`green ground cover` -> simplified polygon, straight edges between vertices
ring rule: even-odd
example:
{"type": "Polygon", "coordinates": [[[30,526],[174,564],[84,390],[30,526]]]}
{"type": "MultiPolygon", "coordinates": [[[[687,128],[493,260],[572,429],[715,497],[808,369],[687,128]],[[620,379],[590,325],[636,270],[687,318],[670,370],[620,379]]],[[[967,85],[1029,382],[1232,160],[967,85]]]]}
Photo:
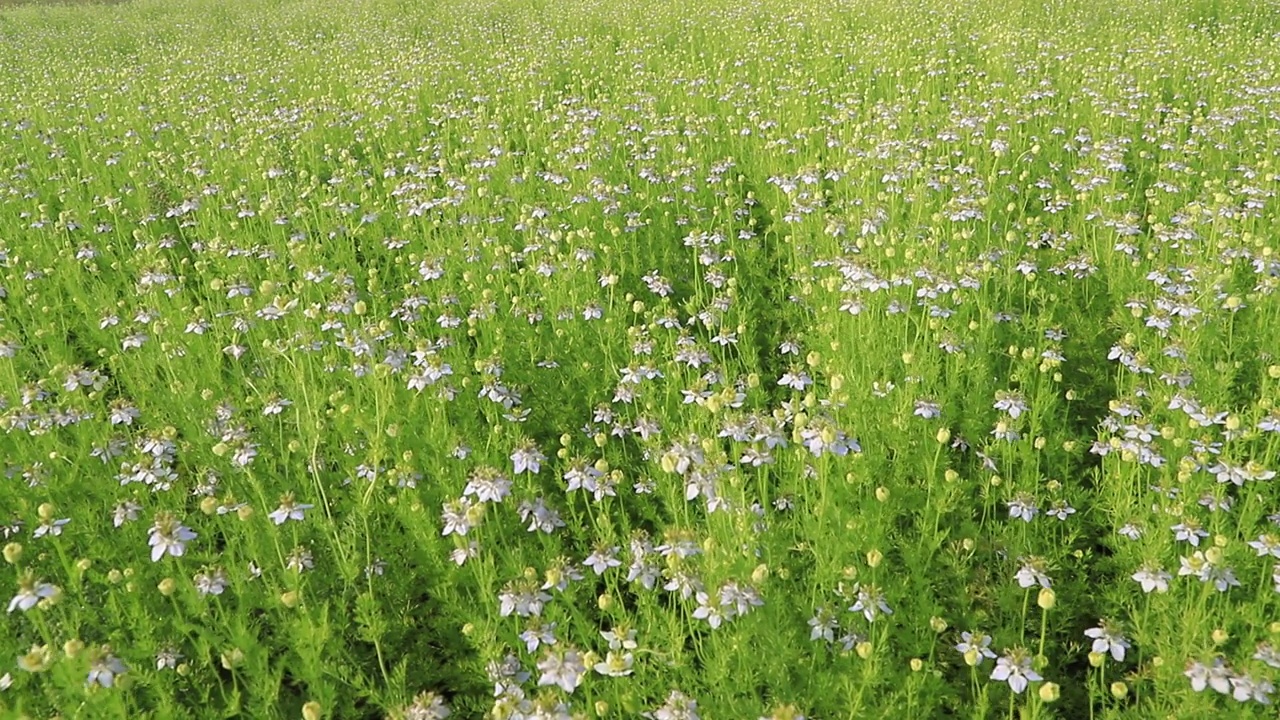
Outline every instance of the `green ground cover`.
{"type": "Polygon", "coordinates": [[[746,2],[286,2],[142,0],[115,5],[18,7],[0,11],[0,586],[8,612],[0,626],[0,716],[43,718],[612,718],[693,719],[1270,717],[1280,661],[1280,280],[1275,199],[1280,128],[1280,4],[1239,0],[746,2]]]}

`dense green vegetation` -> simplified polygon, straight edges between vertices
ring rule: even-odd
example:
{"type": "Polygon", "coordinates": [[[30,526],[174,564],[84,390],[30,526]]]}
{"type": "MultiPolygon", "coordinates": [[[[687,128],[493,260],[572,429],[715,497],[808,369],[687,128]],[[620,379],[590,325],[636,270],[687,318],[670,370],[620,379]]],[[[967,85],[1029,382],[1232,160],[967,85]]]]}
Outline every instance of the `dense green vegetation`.
{"type": "Polygon", "coordinates": [[[0,714],[6,717],[557,718],[1138,718],[1269,717],[1280,655],[1280,357],[1275,165],[1280,141],[1280,5],[1241,0],[746,2],[347,2],[142,0],[116,5],[8,8],[0,16],[0,586],[12,590],[0,636],[0,714]]]}

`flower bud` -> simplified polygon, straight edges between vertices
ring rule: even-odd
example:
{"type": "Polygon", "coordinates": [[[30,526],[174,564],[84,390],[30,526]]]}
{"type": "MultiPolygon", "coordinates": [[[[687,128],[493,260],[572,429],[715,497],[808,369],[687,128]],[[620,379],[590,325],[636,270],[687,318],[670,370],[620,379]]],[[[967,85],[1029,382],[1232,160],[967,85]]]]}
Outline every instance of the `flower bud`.
{"type": "Polygon", "coordinates": [[[871,643],[866,641],[864,641],[857,644],[855,650],[859,657],[865,660],[871,656],[873,651],[873,647],[871,643]]]}
{"type": "Polygon", "coordinates": [[[924,662],[919,658],[912,658],[909,663],[910,667],[913,672],[920,672],[923,668],[924,662]]]}
{"type": "Polygon", "coordinates": [[[158,591],[164,596],[169,597],[176,591],[176,582],[171,578],[164,578],[158,585],[158,591]]]}
{"type": "Polygon", "coordinates": [[[599,700],[594,703],[594,710],[597,716],[601,716],[602,717],[608,714],[610,710],[610,705],[605,701],[599,700]]]}
{"type": "Polygon", "coordinates": [[[302,715],[305,720],[320,720],[323,716],[321,704],[313,700],[306,703],[302,709],[302,715]]]}
{"type": "Polygon", "coordinates": [[[607,611],[611,609],[614,605],[614,598],[608,593],[603,593],[597,599],[597,605],[600,610],[607,611]]]}
{"type": "Polygon", "coordinates": [[[23,547],[20,543],[12,542],[5,545],[3,551],[3,556],[6,562],[10,564],[17,564],[23,553],[23,547]]]}
{"type": "Polygon", "coordinates": [[[976,667],[981,660],[981,654],[976,648],[971,648],[964,653],[965,664],[971,667],[976,667]]]}
{"type": "Polygon", "coordinates": [[[1038,694],[1042,702],[1051,703],[1057,700],[1060,695],[1060,688],[1058,684],[1051,682],[1047,682],[1039,688],[1038,694]]]}
{"type": "Polygon", "coordinates": [[[1042,588],[1037,597],[1037,604],[1041,609],[1046,610],[1052,609],[1056,604],[1056,593],[1050,588],[1042,588]]]}
{"type": "Polygon", "coordinates": [[[875,491],[875,496],[878,501],[882,502],[886,502],[890,497],[890,493],[888,489],[883,486],[878,486],[875,491]]]}
{"type": "Polygon", "coordinates": [[[878,567],[881,563],[883,559],[883,554],[877,549],[872,549],[866,556],[868,565],[872,568],[878,567]]]}
{"type": "Polygon", "coordinates": [[[942,618],[934,615],[930,620],[930,626],[933,631],[940,634],[948,628],[948,623],[942,618]]]}
{"type": "Polygon", "coordinates": [[[281,594],[280,600],[283,605],[288,608],[294,608],[299,604],[300,598],[300,593],[294,589],[281,594]]]}
{"type": "Polygon", "coordinates": [[[220,654],[220,663],[224,669],[231,670],[241,665],[245,659],[245,654],[240,648],[234,648],[231,650],[220,654]]]}
{"type": "Polygon", "coordinates": [[[1089,664],[1093,667],[1098,668],[1102,666],[1105,662],[1106,654],[1099,652],[1090,652],[1088,655],[1089,664]]]}
{"type": "Polygon", "coordinates": [[[1117,681],[1111,684],[1110,689],[1112,696],[1117,699],[1122,699],[1127,695],[1128,691],[1127,685],[1123,682],[1117,681]]]}
{"type": "Polygon", "coordinates": [[[936,434],[936,441],[941,444],[945,444],[949,442],[951,438],[951,432],[949,428],[943,427],[938,430],[936,434]]]}
{"type": "Polygon", "coordinates": [[[63,650],[68,658],[75,658],[84,648],[84,643],[78,639],[73,638],[65,642],[63,650]]]}
{"type": "Polygon", "coordinates": [[[769,575],[769,569],[768,565],[762,563],[754,569],[751,576],[753,583],[759,585],[765,582],[769,575]]]}

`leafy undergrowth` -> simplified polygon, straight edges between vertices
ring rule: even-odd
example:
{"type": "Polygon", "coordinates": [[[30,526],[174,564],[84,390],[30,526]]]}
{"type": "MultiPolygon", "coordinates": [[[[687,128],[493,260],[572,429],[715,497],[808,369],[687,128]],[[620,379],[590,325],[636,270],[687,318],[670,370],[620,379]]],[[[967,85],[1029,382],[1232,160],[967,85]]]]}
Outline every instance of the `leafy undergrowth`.
{"type": "Polygon", "coordinates": [[[1280,655],[1280,513],[1274,476],[1280,461],[1279,259],[1275,254],[1276,6],[1236,1],[879,2],[617,3],[219,2],[138,0],[108,7],[16,8],[0,14],[0,513],[8,619],[0,628],[0,713],[14,717],[582,718],[1137,718],[1268,717],[1280,655]]]}

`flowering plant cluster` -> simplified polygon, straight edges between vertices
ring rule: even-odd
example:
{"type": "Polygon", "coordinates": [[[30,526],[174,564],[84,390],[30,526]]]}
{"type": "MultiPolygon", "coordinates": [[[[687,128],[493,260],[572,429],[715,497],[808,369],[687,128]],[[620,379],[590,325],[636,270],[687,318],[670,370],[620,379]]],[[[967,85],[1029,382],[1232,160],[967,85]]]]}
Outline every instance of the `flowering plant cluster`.
{"type": "Polygon", "coordinates": [[[7,717],[256,717],[537,720],[906,717],[1040,718],[1273,717],[1280,672],[1280,256],[1276,255],[1280,85],[1275,12],[1245,0],[817,2],[560,2],[369,0],[352,3],[140,2],[110,6],[0,9],[0,584],[0,715],[7,717]]]}

